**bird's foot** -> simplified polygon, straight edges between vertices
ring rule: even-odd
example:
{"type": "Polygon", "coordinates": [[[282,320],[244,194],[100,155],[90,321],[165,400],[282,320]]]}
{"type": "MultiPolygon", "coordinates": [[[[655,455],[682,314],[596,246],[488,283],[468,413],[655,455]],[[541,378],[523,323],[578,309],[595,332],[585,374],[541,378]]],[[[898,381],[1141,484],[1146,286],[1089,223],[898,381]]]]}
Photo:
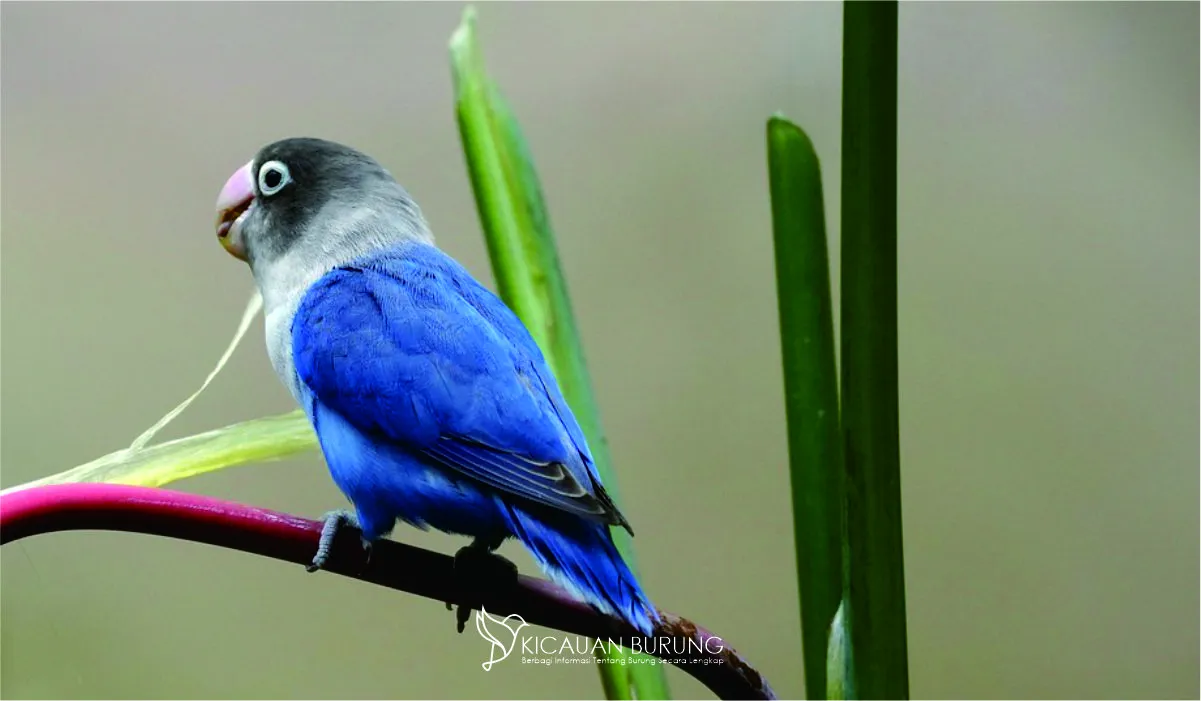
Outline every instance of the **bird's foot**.
{"type": "MultiPolygon", "coordinates": [[[[454,558],[455,575],[474,589],[488,589],[499,588],[504,589],[517,585],[518,569],[514,563],[492,551],[496,546],[476,541],[458,551],[454,558]]],[[[463,632],[471,614],[472,606],[461,604],[456,608],[456,626],[459,633],[463,632]]],[[[452,604],[447,602],[448,611],[452,609],[452,604]]]]}
{"type": "Polygon", "coordinates": [[[466,624],[470,619],[472,608],[466,605],[460,604],[457,608],[455,613],[456,623],[456,629],[459,634],[463,633],[466,627],[466,624]]]}
{"type": "MultiPolygon", "coordinates": [[[[310,565],[306,566],[306,571],[311,573],[325,568],[330,556],[334,542],[340,530],[347,527],[362,530],[355,514],[346,510],[336,510],[326,513],[323,517],[323,525],[317,550],[310,565]]],[[[372,543],[365,539],[360,539],[369,563],[372,551],[372,543]]]]}
{"type": "Polygon", "coordinates": [[[483,586],[508,585],[516,582],[518,569],[515,564],[486,547],[474,543],[460,549],[453,558],[456,576],[469,582],[478,587],[483,586]]]}

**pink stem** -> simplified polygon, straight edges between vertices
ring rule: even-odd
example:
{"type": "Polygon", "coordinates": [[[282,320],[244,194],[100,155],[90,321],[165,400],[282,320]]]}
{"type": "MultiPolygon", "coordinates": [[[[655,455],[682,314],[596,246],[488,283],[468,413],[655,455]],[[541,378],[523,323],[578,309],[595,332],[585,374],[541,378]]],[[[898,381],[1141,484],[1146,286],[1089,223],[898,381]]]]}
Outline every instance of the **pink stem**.
{"type": "MultiPolygon", "coordinates": [[[[679,666],[723,699],[775,699],[766,680],[720,638],[685,619],[664,612],[653,639],[644,637],[627,624],[599,613],[548,581],[521,575],[515,587],[496,586],[495,582],[467,582],[454,574],[454,558],[389,540],[377,542],[368,561],[351,528],[340,533],[326,571],[477,610],[482,605],[495,615],[520,614],[526,622],[592,638],[622,639],[628,646],[640,642],[640,649],[679,666]]],[[[68,530],[106,530],[138,532],[200,542],[307,565],[315,552],[322,526],[320,522],[216,499],[164,489],[104,484],[66,484],[29,488],[0,496],[0,544],[43,533],[68,530]]]]}

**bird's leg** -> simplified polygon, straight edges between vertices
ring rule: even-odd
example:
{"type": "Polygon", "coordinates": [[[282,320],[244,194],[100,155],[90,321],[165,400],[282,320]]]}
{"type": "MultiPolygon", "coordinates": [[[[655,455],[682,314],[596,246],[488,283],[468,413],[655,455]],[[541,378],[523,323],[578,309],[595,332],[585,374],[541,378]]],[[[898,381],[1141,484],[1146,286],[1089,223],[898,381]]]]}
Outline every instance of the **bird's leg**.
{"type": "MultiPolygon", "coordinates": [[[[516,585],[519,568],[507,559],[493,552],[504,539],[476,538],[471,544],[460,549],[453,558],[456,575],[472,587],[478,589],[499,587],[506,588],[516,585]]],[[[455,614],[458,633],[463,632],[472,610],[470,606],[460,604],[455,614]]],[[[451,610],[451,603],[446,606],[451,610]]]]}
{"type": "MultiPolygon", "coordinates": [[[[324,568],[327,563],[335,540],[339,531],[347,526],[362,531],[357,517],[354,513],[346,510],[336,510],[326,513],[323,517],[323,525],[317,550],[311,563],[305,570],[311,573],[324,568]]],[[[370,541],[363,539],[361,541],[369,563],[372,550],[372,545],[370,541]]]]}

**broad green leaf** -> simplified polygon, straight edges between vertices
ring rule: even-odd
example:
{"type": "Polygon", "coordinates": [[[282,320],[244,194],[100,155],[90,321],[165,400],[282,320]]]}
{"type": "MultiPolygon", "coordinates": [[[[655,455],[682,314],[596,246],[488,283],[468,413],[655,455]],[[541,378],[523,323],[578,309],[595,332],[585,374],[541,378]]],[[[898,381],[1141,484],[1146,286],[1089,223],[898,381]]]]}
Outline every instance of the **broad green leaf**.
{"type": "MultiPolygon", "coordinates": [[[[570,406],[586,436],[605,489],[620,503],[617,481],[611,465],[585,360],[538,178],[519,126],[495,86],[488,79],[475,35],[475,10],[468,6],[449,44],[456,92],[456,108],[464,152],[500,295],[523,321],[546,356],[570,406]]],[[[608,699],[653,699],[670,697],[662,665],[609,663],[598,665],[608,699]]],[[[613,532],[617,547],[632,569],[636,566],[630,537],[623,531],[613,532]]],[[[614,655],[628,654],[615,650],[614,655]]]]}
{"type": "Polygon", "coordinates": [[[247,421],[211,431],[139,449],[123,449],[61,473],[4,490],[4,493],[41,485],[82,482],[100,482],[157,487],[189,477],[234,466],[286,457],[317,447],[316,437],[305,415],[298,411],[247,421]]]}
{"type": "Polygon", "coordinates": [[[821,699],[826,692],[825,659],[828,628],[842,597],[842,532],[843,472],[832,306],[820,163],[812,143],[801,128],[777,115],[767,122],[768,159],[789,450],[796,559],[807,697],[821,699]]]}

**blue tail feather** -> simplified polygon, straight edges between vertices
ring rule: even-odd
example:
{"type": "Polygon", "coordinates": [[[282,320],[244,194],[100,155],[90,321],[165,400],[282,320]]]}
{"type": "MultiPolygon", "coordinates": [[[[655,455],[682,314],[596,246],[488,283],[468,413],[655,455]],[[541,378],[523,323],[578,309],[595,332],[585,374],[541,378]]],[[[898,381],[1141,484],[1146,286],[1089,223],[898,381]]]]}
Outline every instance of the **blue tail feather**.
{"type": "Polygon", "coordinates": [[[652,635],[654,622],[659,616],[614,545],[606,525],[575,519],[551,525],[520,508],[504,503],[501,510],[516,538],[526,546],[555,582],[603,612],[625,620],[645,635],[652,635]]]}

